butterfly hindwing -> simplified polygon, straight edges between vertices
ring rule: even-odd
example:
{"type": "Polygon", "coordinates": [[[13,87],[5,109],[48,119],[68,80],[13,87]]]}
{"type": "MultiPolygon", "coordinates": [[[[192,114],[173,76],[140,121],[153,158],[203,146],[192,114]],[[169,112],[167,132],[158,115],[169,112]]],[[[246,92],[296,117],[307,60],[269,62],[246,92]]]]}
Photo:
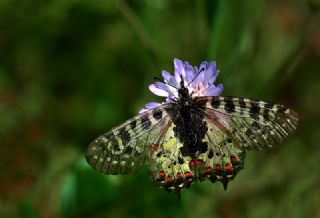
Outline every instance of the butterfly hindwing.
{"type": "Polygon", "coordinates": [[[166,129],[164,129],[163,135],[159,141],[155,143],[148,156],[148,161],[149,173],[156,185],[162,187],[166,190],[175,192],[179,196],[181,190],[187,186],[189,186],[193,179],[193,174],[190,168],[189,163],[191,159],[190,157],[183,157],[180,150],[183,145],[176,136],[174,130],[175,126],[170,119],[166,129]]]}
{"type": "Polygon", "coordinates": [[[220,126],[216,121],[211,119],[211,117],[205,117],[204,121],[207,123],[208,130],[204,139],[207,143],[208,149],[206,153],[200,155],[199,158],[204,161],[205,171],[207,176],[212,182],[219,181],[223,183],[225,190],[229,181],[230,180],[234,179],[236,175],[244,166],[245,151],[238,146],[235,145],[236,142],[232,140],[227,130],[220,126]]]}
{"type": "Polygon", "coordinates": [[[86,154],[86,158],[89,164],[97,171],[107,174],[126,174],[132,172],[137,172],[145,161],[146,153],[151,146],[158,138],[162,129],[167,122],[168,117],[164,109],[166,105],[164,105],[157,108],[138,115],[95,139],[89,146],[86,154]]]}

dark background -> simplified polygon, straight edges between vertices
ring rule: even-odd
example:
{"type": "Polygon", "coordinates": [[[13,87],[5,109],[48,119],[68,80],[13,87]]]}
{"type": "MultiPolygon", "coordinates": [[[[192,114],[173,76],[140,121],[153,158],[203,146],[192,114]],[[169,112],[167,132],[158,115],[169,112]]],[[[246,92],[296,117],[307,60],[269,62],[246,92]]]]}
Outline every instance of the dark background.
{"type": "Polygon", "coordinates": [[[36,0],[2,0],[0,4],[0,188],[0,217],[226,217],[320,217],[320,26],[320,2],[316,0],[227,1],[147,0],[126,1],[122,0],[75,0],[71,1],[59,0],[42,1],[36,0]],[[121,176],[107,176],[94,172],[85,162],[84,153],[87,146],[95,137],[134,115],[148,102],[162,100],[148,92],[147,85],[153,83],[153,76],[160,77],[162,68],[173,72],[173,59],[176,57],[198,66],[202,60],[215,60],[221,72],[217,82],[225,84],[223,95],[241,96],[282,103],[297,111],[301,119],[297,132],[277,148],[270,151],[248,152],[244,168],[225,192],[221,184],[200,183],[183,192],[182,200],[178,201],[173,195],[156,188],[148,177],[146,168],[137,175],[121,176]]]}

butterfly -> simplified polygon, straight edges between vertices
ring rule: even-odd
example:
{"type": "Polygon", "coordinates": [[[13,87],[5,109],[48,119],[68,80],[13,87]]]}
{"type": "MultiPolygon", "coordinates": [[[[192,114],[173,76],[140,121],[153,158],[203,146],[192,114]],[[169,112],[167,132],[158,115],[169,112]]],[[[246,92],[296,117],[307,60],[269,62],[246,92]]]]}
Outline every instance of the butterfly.
{"type": "Polygon", "coordinates": [[[139,171],[143,164],[147,163],[149,174],[154,183],[165,190],[174,193],[179,199],[182,190],[190,187],[193,183],[208,180],[213,183],[218,181],[222,183],[226,191],[228,183],[244,168],[244,161],[247,150],[262,150],[269,149],[280,143],[290,134],[294,132],[298,124],[298,114],[284,105],[245,98],[219,96],[223,88],[222,84],[216,85],[214,83],[219,73],[215,62],[202,62],[199,68],[191,66],[188,62],[183,62],[178,59],[174,59],[175,72],[173,77],[166,71],[162,72],[164,82],[157,82],[149,86],[150,90],[157,95],[166,97],[166,102],[160,103],[149,103],[142,109],[138,115],[98,137],[89,145],[86,155],[86,159],[90,166],[97,171],[109,175],[134,173],[139,171]]]}

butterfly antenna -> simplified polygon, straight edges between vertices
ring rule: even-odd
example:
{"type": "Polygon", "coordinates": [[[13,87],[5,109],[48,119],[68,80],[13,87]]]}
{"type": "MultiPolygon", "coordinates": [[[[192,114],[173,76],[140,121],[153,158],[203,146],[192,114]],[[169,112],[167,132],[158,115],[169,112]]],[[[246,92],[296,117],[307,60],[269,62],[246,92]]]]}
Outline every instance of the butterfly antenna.
{"type": "Polygon", "coordinates": [[[204,69],[203,67],[192,80],[188,83],[187,87],[195,80],[204,69]]]}

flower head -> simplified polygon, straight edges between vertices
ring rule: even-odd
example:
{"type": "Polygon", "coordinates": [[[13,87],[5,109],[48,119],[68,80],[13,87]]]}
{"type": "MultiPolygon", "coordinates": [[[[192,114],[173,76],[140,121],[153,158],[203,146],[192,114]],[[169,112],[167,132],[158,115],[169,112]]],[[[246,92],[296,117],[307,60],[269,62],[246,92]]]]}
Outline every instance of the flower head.
{"type": "MultiPolygon", "coordinates": [[[[200,64],[199,69],[195,66],[190,65],[187,61],[184,62],[178,59],[174,59],[174,74],[173,76],[166,71],[162,70],[162,75],[164,79],[164,82],[156,82],[149,86],[149,90],[156,95],[160,96],[165,97],[167,102],[171,103],[175,102],[178,98],[178,91],[181,86],[183,80],[183,86],[188,89],[189,93],[192,97],[207,96],[217,96],[221,94],[223,89],[223,84],[213,85],[220,71],[216,68],[216,62],[213,61],[209,63],[205,61],[200,64]]],[[[153,102],[146,105],[139,113],[142,113],[146,111],[157,107],[162,104],[153,102]]]]}

